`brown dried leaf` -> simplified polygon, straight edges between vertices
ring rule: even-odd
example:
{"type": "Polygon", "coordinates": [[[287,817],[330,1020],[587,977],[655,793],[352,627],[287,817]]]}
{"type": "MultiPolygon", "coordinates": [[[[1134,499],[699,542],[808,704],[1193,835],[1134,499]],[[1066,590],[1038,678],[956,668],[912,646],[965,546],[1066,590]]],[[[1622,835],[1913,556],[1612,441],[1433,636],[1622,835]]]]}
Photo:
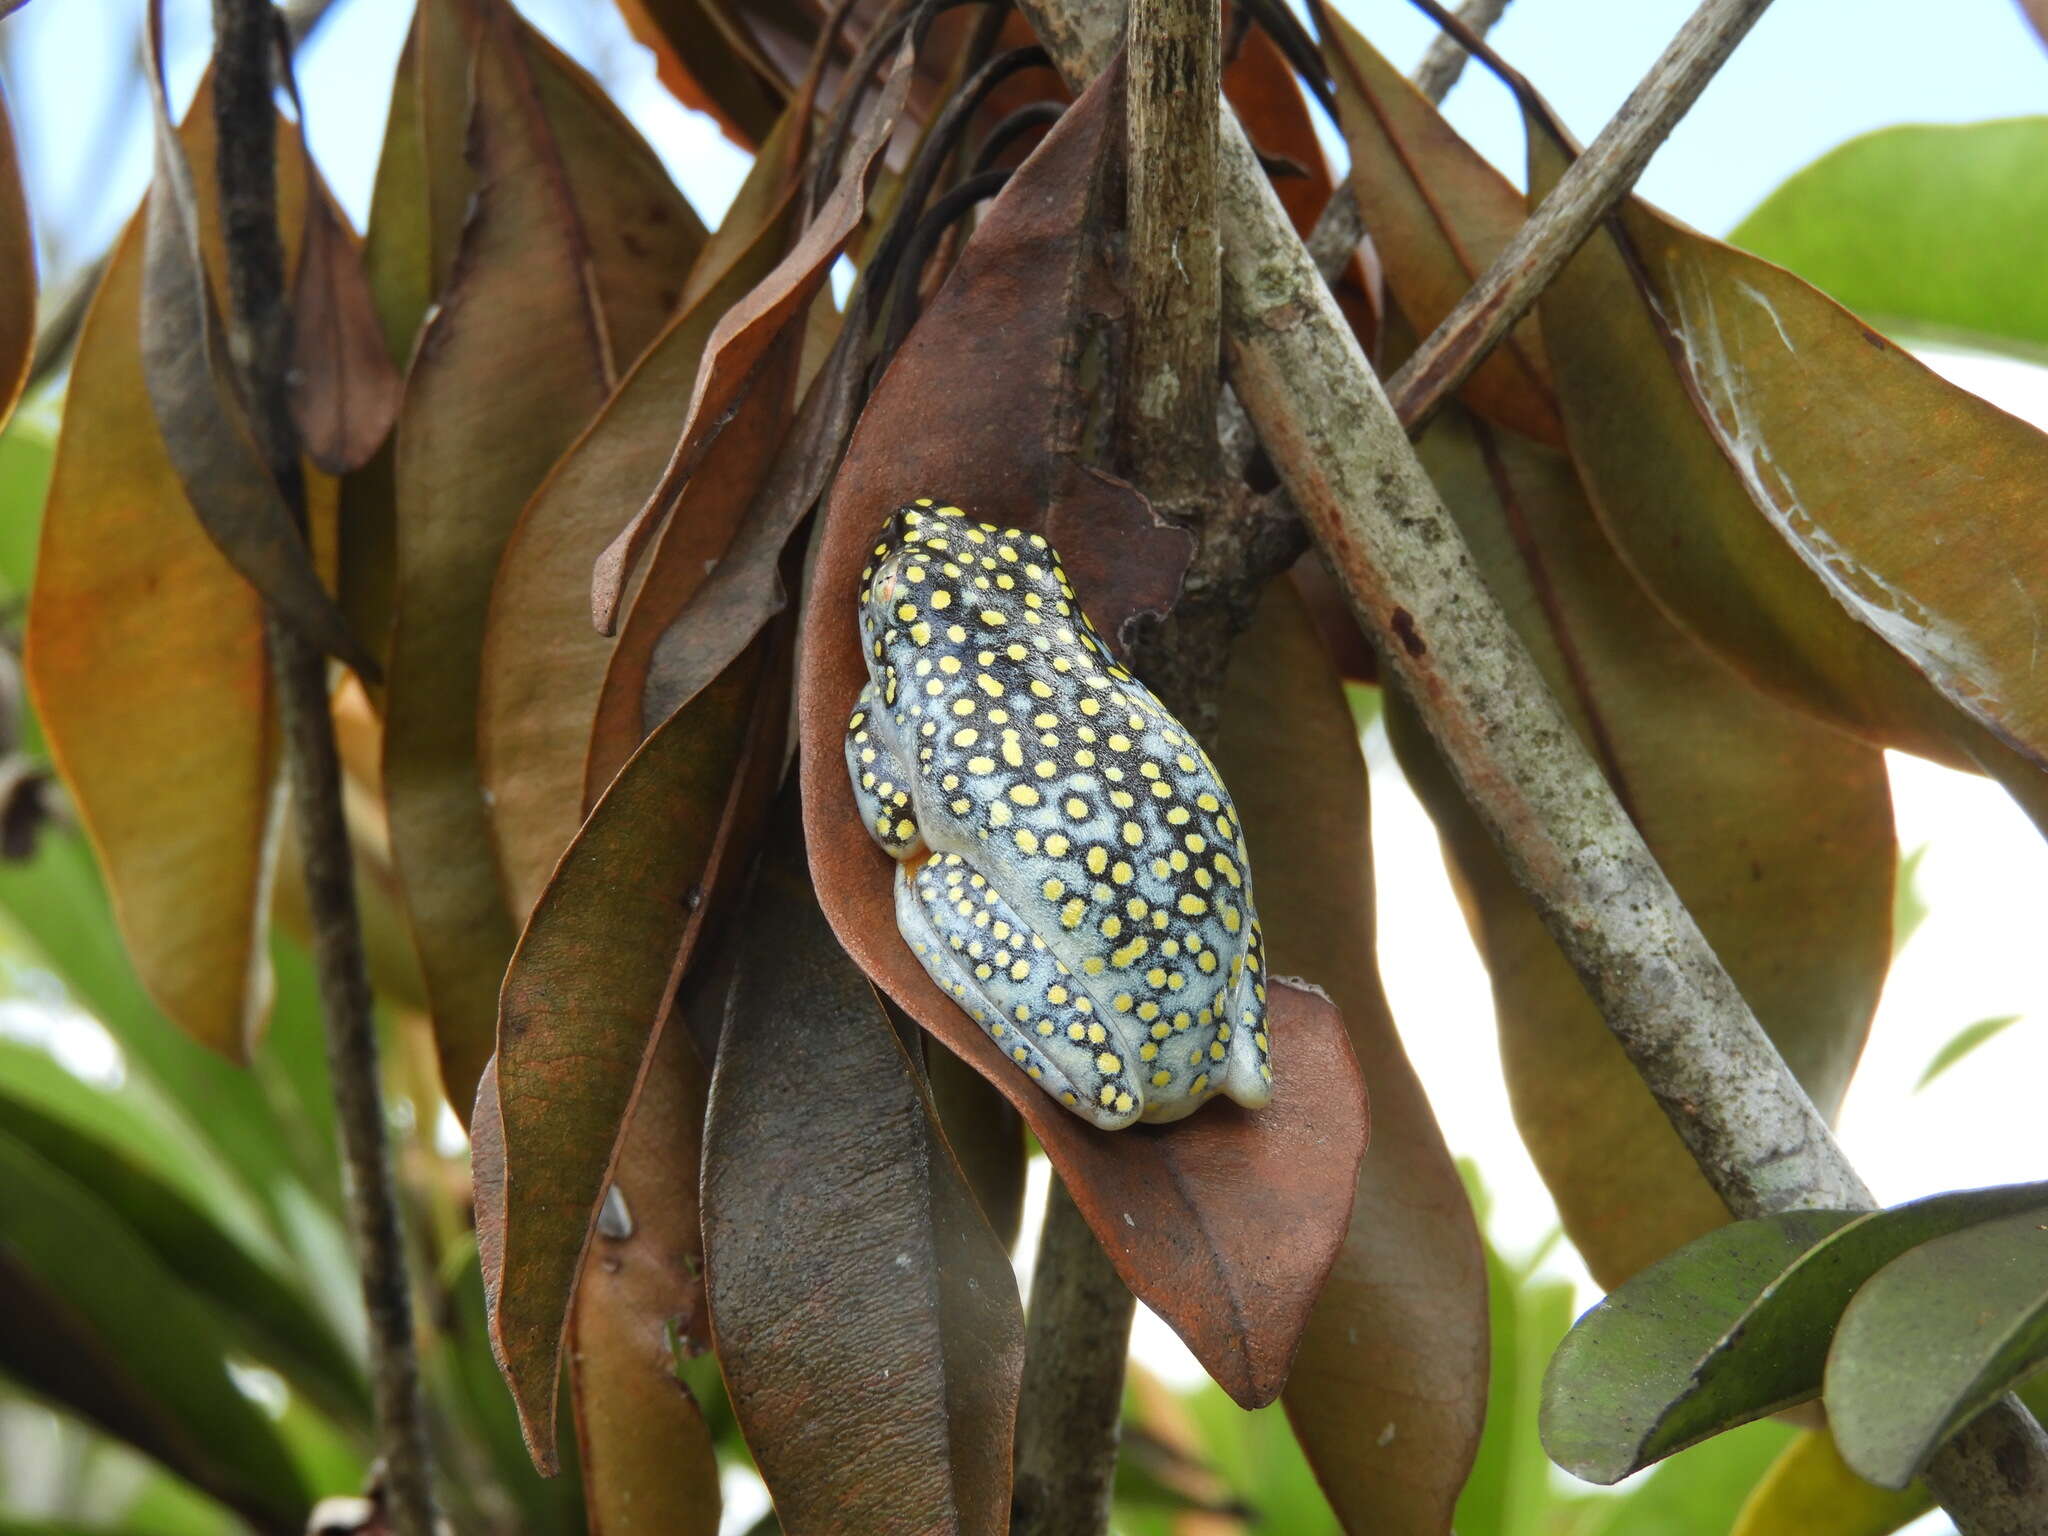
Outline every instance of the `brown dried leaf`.
{"type": "Polygon", "coordinates": [[[1227,676],[1215,754],[1258,859],[1260,909],[1275,968],[1315,977],[1339,1005],[1372,1097],[1373,1145],[1360,1176],[1344,1246],[1310,1318],[1283,1400],[1298,1439],[1346,1528],[1397,1536],[1444,1533],[1475,1453],[1487,1399],[1488,1299],[1482,1247],[1465,1189],[1389,1016],[1374,957],[1375,919],[1366,778],[1355,727],[1341,684],[1302,600],[1288,582],[1269,588],[1251,629],[1239,640],[1227,676]]]}
{"type": "Polygon", "coordinates": [[[495,1345],[538,1467],[554,1466],[554,1404],[562,1330],[579,1268],[659,1020],[674,994],[680,957],[716,903],[705,895],[744,839],[732,823],[761,764],[779,771],[786,694],[771,684],[780,663],[764,640],[650,735],[591,813],[534,909],[505,978],[498,1041],[496,1102],[502,1114],[506,1203],[501,1247],[485,1264],[495,1345]]]}
{"type": "MultiPolygon", "coordinates": [[[[1512,236],[1526,214],[1523,196],[1448,125],[1434,107],[1333,8],[1317,7],[1351,157],[1353,194],[1382,264],[1388,290],[1419,335],[1440,323],[1512,236]]],[[[1565,440],[1533,311],[1473,374],[1461,397],[1482,415],[1559,449],[1565,440]]]]}
{"type": "Polygon", "coordinates": [[[35,346],[36,278],[33,232],[19,170],[16,145],[4,93],[0,90],[0,425],[4,425],[24,384],[35,346]]]}
{"type": "Polygon", "coordinates": [[[577,1286],[566,1343],[590,1536],[716,1536],[722,1511],[717,1456],[703,1414],[676,1374],[675,1340],[708,1343],[697,1185],[708,1081],[683,1027],[674,1020],[660,1033],[618,1154],[604,1211],[577,1286]]]}
{"type": "Polygon", "coordinates": [[[515,939],[476,763],[480,669],[487,609],[501,549],[532,489],[604,399],[603,338],[587,280],[587,249],[508,9],[493,8],[480,36],[472,146],[480,188],[450,283],[426,328],[408,380],[397,437],[398,601],[392,644],[384,772],[394,851],[431,1001],[446,1090],[460,1113],[474,1103],[476,1079],[492,1049],[500,982],[515,939]]]}
{"type": "Polygon", "coordinates": [[[1182,1334],[1222,1385],[1243,1404],[1268,1403],[1280,1390],[1310,1305],[1335,1255],[1348,1219],[1366,1130],[1364,1095],[1337,1010],[1317,993],[1279,985],[1270,993],[1279,1078],[1271,1105],[1254,1113],[1220,1101],[1180,1124],[1100,1133],[1042,1093],[929,979],[895,928],[891,860],[869,839],[853,800],[839,745],[865,673],[853,614],[859,573],[876,531],[891,508],[918,495],[944,496],[997,523],[1041,531],[1058,546],[1088,612],[1111,634],[1135,611],[1164,609],[1178,592],[1187,538],[1156,522],[1141,496],[1067,458],[1069,337],[1100,334],[1100,275],[1088,265],[1085,232],[1102,226],[1098,173],[1106,147],[1121,144],[1116,69],[1075,104],[1005,190],[870,401],[836,483],[817,553],[803,639],[800,719],[807,836],[820,902],[847,952],[930,1033],[984,1074],[1030,1124],[1128,1284],[1182,1334]]]}
{"type": "MultiPolygon", "coordinates": [[[[158,433],[139,354],[144,232],[138,215],[117,243],[81,335],[45,513],[37,575],[28,620],[26,669],[40,720],[104,869],[128,954],[153,1001],[187,1034],[227,1056],[241,1058],[268,1010],[271,986],[265,928],[273,858],[275,740],[259,597],[199,527],[158,433]]],[[[297,154],[287,152],[280,164],[281,235],[295,246],[304,194],[297,154]]],[[[212,162],[211,92],[202,89],[182,131],[188,151],[202,163],[212,162]]],[[[198,184],[200,227],[217,241],[212,179],[198,184]]],[[[314,478],[309,491],[331,503],[331,483],[314,478]]]]}
{"type": "Polygon", "coordinates": [[[161,69],[162,19],[160,0],[148,9],[149,60],[146,68],[154,117],[155,172],[145,211],[140,319],[144,379],[165,447],[199,523],[234,568],[262,595],[275,613],[315,645],[374,680],[377,665],[354,635],[315,567],[312,551],[255,438],[207,276],[195,179],[170,118],[161,69]]]}
{"type": "Polygon", "coordinates": [[[995,1533],[1008,1531],[1013,1427],[1023,1363],[1023,1323],[1012,1271],[945,1142],[918,1075],[867,982],[837,946],[818,910],[792,815],[762,861],[738,935],[739,953],[706,1123],[703,1206],[708,1295],[719,1358],[741,1426],[787,1529],[799,1531],[868,1528],[995,1533]]]}
{"type": "Polygon", "coordinates": [[[385,442],[395,421],[404,383],[388,348],[358,247],[340,212],[324,197],[308,198],[301,260],[293,288],[293,415],[307,456],[330,474],[347,474],[368,462],[385,442]]]}
{"type": "MultiPolygon", "coordinates": [[[[654,493],[598,560],[593,573],[592,615],[601,633],[612,633],[627,582],[645,547],[675,505],[678,496],[786,328],[802,319],[864,211],[868,175],[897,118],[910,83],[913,56],[906,40],[861,133],[849,153],[844,175],[786,257],[752,293],[723,316],[706,347],[682,434],[654,493]]],[[[734,654],[759,627],[757,621],[727,655],[734,654]]],[[[769,569],[781,555],[779,543],[769,569]]]]}

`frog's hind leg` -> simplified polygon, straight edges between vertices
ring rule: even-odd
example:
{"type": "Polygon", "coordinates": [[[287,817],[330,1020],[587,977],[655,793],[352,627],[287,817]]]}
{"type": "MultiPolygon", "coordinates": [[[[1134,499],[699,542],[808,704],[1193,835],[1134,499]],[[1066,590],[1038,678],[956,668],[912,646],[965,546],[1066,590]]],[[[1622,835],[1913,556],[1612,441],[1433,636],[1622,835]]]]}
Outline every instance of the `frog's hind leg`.
{"type": "Polygon", "coordinates": [[[1227,1055],[1220,1091],[1241,1105],[1254,1109],[1263,1107],[1271,1100],[1273,1073],[1271,1068],[1266,976],[1262,936],[1254,919],[1251,938],[1237,985],[1227,992],[1229,1025],[1227,1055]]]}
{"type": "Polygon", "coordinates": [[[1142,1092],[1119,1047],[1063,965],[1021,924],[1005,900],[957,854],[936,854],[925,860],[897,865],[896,902],[898,929],[935,982],[975,1020],[1019,1068],[1067,1107],[1102,1129],[1121,1129],[1137,1120],[1143,1109],[1142,1092]]]}
{"type": "Polygon", "coordinates": [[[872,682],[863,688],[849,722],[844,739],[845,755],[862,821],[873,838],[895,859],[909,859],[923,844],[912,799],[912,771],[898,753],[884,722],[885,715],[872,682]]]}

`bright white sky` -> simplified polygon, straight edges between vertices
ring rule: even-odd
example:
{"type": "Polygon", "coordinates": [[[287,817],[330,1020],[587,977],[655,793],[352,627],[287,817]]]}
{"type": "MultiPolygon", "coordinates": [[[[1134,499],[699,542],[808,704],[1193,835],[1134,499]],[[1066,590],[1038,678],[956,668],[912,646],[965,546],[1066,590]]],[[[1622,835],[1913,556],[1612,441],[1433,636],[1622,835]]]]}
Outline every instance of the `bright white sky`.
{"type": "MultiPolygon", "coordinates": [[[[2048,969],[2039,933],[2048,849],[2004,794],[1986,782],[1894,757],[1894,790],[1902,848],[1928,847],[1919,878],[1932,912],[1896,965],[1840,1127],[1848,1152],[1884,1202],[1975,1184],[2048,1177],[2039,1095],[2048,1071],[2048,969]],[[1966,1023],[2007,1012],[2026,1017],[1920,1094],[1912,1086],[1934,1051],[1966,1023]]],[[[1703,229],[1723,233],[1790,172],[1856,133],[1900,121],[1962,121],[2048,111],[2048,59],[2009,0],[1779,0],[1654,161],[1642,183],[1646,195],[1703,229]]],[[[1496,1236],[1510,1251],[1530,1249],[1554,1224],[1552,1208],[1514,1134],[1493,1046],[1490,997],[1438,860],[1432,828],[1394,769],[1382,734],[1368,735],[1381,889],[1381,964],[1405,1039],[1455,1152],[1476,1159],[1496,1197],[1496,1236]]],[[[62,226],[54,266],[99,249],[147,177],[138,119],[111,136],[101,73],[78,68],[97,49],[128,46],[141,10],[134,0],[42,0],[6,24],[17,118],[32,179],[31,202],[62,226]]],[[[1686,0],[1517,0],[1493,37],[1582,137],[1591,138],[1692,8],[1686,0]]],[[[316,153],[346,206],[361,220],[408,0],[344,0],[301,64],[316,153]]],[[[745,157],[665,94],[610,6],[585,0],[519,0],[529,16],[609,82],[708,221],[715,223],[745,171],[745,157]]],[[[1519,182],[1522,130],[1505,92],[1473,68],[1448,103],[1452,120],[1519,182]]],[[[2048,373],[2004,360],[1946,356],[1932,360],[1957,381],[2048,428],[2048,373]]],[[[1403,0],[1341,0],[1340,9],[1399,62],[1419,59],[1431,29],[1403,0]]],[[[173,76],[188,89],[204,45],[204,0],[172,0],[173,76]]],[[[1189,1379],[1198,1369],[1162,1325],[1141,1319],[1139,1353],[1166,1376],[1189,1379]]],[[[1560,1249],[1552,1264],[1582,1280],[1574,1255],[1560,1249]]],[[[743,1525],[755,1498],[743,1494],[734,1522],[743,1525]]]]}

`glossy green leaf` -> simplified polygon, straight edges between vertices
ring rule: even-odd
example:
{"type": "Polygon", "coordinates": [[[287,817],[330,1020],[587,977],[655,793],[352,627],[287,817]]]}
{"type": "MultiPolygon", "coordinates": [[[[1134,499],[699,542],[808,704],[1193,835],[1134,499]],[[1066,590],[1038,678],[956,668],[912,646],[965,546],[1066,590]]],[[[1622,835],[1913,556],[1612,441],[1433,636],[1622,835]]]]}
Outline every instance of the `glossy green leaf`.
{"type": "Polygon", "coordinates": [[[302,1525],[310,1500],[289,1452],[263,1410],[238,1390],[226,1369],[234,1345],[216,1315],[184,1286],[93,1192],[53,1166],[9,1133],[0,1134],[0,1365],[1,1369],[143,1450],[269,1531],[294,1531],[302,1525]]]}
{"type": "Polygon", "coordinates": [[[2048,1359],[2048,1202],[2048,1186],[2034,1186],[2035,1207],[1935,1238],[1893,1260],[1862,1287],[1843,1315],[1827,1360],[1825,1394],[1832,1429],[1844,1460],[1862,1476],[1886,1488],[1904,1488],[1948,1437],[2048,1359]]]}
{"type": "MultiPolygon", "coordinates": [[[[1676,619],[1755,684],[1863,739],[1991,773],[2040,819],[2048,819],[2048,675],[2038,668],[2048,579],[2048,526],[2039,518],[2039,487],[2048,476],[2048,436],[1944,380],[1798,278],[1629,200],[1571,260],[1538,305],[1572,446],[1602,524],[1635,574],[1676,619]]],[[[1532,194],[1554,186],[1571,154],[1541,111],[1528,111],[1532,194]]]]}
{"type": "MultiPolygon", "coordinates": [[[[1767,1030],[1824,1115],[1838,1107],[1869,1025],[1888,964],[1896,842],[1882,754],[1756,693],[1670,623],[1633,580],[1596,523],[1569,461],[1457,411],[1445,413],[1419,447],[1483,574],[1590,751],[1767,1030]]],[[[1703,1179],[1401,699],[1389,698],[1386,713],[1393,743],[1443,835],[1465,884],[1493,988],[1505,1072],[1518,1126],[1557,1202],[1565,1227],[1595,1275],[1610,1287],[1727,1218],[1725,1207],[1703,1179]]]]}
{"type": "Polygon", "coordinates": [[[1856,1475],[1842,1458],[1826,1430],[1803,1432],[1768,1469],[1743,1507],[1729,1536],[1891,1536],[1933,1507],[1932,1498],[1918,1482],[1900,1491],[1879,1488],[1856,1475]]]}
{"type": "Polygon", "coordinates": [[[1574,1536],[1718,1536],[1732,1525],[1751,1490],[1797,1432],[1782,1424],[1766,1420],[1744,1426],[1685,1451],[1653,1469],[1619,1497],[1591,1501],[1574,1512],[1579,1516],[1571,1528],[1574,1536]]]}
{"type": "Polygon", "coordinates": [[[2019,353],[2038,360],[2048,355],[2048,286],[2040,282],[2040,231],[2048,225],[2048,116],[1967,124],[1912,124],[1884,128],[1851,140],[1793,174],[1732,232],[1730,242],[1793,271],[1885,331],[2019,353]]]}
{"type": "Polygon", "coordinates": [[[500,554],[532,489],[601,403],[607,390],[602,329],[587,280],[585,240],[509,9],[493,6],[479,26],[472,147],[481,186],[450,281],[422,336],[400,415],[396,449],[397,603],[386,704],[384,779],[393,850],[421,962],[449,1101],[466,1118],[493,1044],[499,987],[515,936],[477,765],[477,716],[487,608],[500,554]]]}
{"type": "Polygon", "coordinates": [[[736,1413],[786,1526],[795,1531],[857,1528],[886,1506],[892,1526],[991,1535],[1009,1530],[1012,1436],[1023,1361],[1023,1320],[1010,1265],[943,1139],[920,1079],[865,976],[837,944],[814,895],[789,796],[737,930],[736,973],[717,1059],[706,1131],[703,1209],[707,1286],[719,1358],[736,1413]]]}
{"type": "Polygon", "coordinates": [[[1592,1482],[1610,1483],[1686,1445],[1818,1394],[1832,1334],[1859,1287],[1901,1254],[1931,1240],[2041,1205],[2048,1185],[2021,1185],[1941,1195],[1877,1213],[1801,1212],[1732,1224],[1697,1240],[1622,1286],[1583,1318],[1557,1350],[1545,1383],[1541,1426],[1545,1447],[1559,1464],[1592,1482]]]}
{"type": "Polygon", "coordinates": [[[1929,905],[1920,883],[1920,868],[1931,845],[1924,843],[1909,853],[1903,854],[1898,861],[1892,923],[1892,955],[1895,960],[1928,915],[1929,905]]]}
{"type": "Polygon", "coordinates": [[[1915,1085],[1914,1091],[1918,1092],[1951,1067],[2018,1021],[2021,1015],[2006,1015],[1983,1019],[1963,1028],[1937,1051],[1915,1085]]]}

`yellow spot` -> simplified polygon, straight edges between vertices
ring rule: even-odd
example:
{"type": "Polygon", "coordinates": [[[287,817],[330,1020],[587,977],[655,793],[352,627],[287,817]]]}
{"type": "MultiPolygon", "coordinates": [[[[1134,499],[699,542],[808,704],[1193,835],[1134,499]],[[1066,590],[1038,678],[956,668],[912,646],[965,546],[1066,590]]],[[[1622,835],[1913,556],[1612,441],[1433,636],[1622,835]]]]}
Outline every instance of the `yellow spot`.
{"type": "Polygon", "coordinates": [[[966,765],[968,772],[975,775],[988,775],[995,773],[995,765],[992,759],[986,756],[979,755],[968,759],[966,765]]]}
{"type": "Polygon", "coordinates": [[[1076,752],[1074,759],[1077,766],[1084,768],[1092,767],[1096,761],[1096,755],[1090,750],[1084,748],[1076,752]]]}
{"type": "Polygon", "coordinates": [[[1198,957],[1196,962],[1199,969],[1206,974],[1211,974],[1215,972],[1218,963],[1214,951],[1205,950],[1198,957]]]}
{"type": "MultiPolygon", "coordinates": [[[[1131,865],[1127,862],[1119,860],[1110,873],[1110,878],[1118,884],[1130,884],[1134,878],[1134,871],[1131,865]]],[[[1142,914],[1138,912],[1132,912],[1133,917],[1142,914]]]]}
{"type": "Polygon", "coordinates": [[[978,739],[978,732],[972,728],[962,728],[954,734],[952,740],[955,745],[962,747],[972,746],[978,739]]]}
{"type": "Polygon", "coordinates": [[[936,590],[930,597],[931,606],[935,609],[943,609],[949,607],[952,600],[950,592],[942,590],[936,590]]]}
{"type": "Polygon", "coordinates": [[[1014,731],[1006,731],[1001,749],[1001,754],[1008,765],[1012,767],[1021,767],[1024,759],[1014,731]]]}
{"type": "Polygon", "coordinates": [[[1096,1059],[1095,1064],[1098,1070],[1106,1074],[1114,1074],[1122,1070],[1122,1064],[1119,1058],[1113,1053],[1105,1051],[1099,1054],[1096,1059]]]}
{"type": "Polygon", "coordinates": [[[1213,861],[1216,868],[1234,888],[1241,884],[1241,877],[1236,867],[1227,855],[1219,852],[1213,861]]]}
{"type": "Polygon", "coordinates": [[[1010,976],[1013,981],[1022,981],[1029,975],[1030,965],[1028,961],[1019,959],[1012,964],[1009,971],[1010,976]]]}
{"type": "Polygon", "coordinates": [[[1042,894],[1047,901],[1058,900],[1065,892],[1065,887],[1062,881],[1054,878],[1045,881],[1042,887],[1042,894]]]}
{"type": "Polygon", "coordinates": [[[1123,824],[1122,833],[1122,838],[1125,843],[1133,847],[1139,846],[1143,841],[1143,830],[1137,823],[1128,821],[1123,824]]]}
{"type": "Polygon", "coordinates": [[[1035,696],[1042,699],[1050,699],[1053,695],[1053,689],[1042,680],[1034,679],[1029,683],[1029,691],[1035,696]]]}
{"type": "Polygon", "coordinates": [[[1079,702],[1079,707],[1082,713],[1093,716],[1099,713],[1101,708],[1100,701],[1091,696],[1083,696],[1079,702]]]}
{"type": "Polygon", "coordinates": [[[1153,1072],[1151,1080],[1154,1087],[1165,1087],[1171,1080],[1171,1072],[1165,1069],[1161,1069],[1153,1072]]]}
{"type": "Polygon", "coordinates": [[[1159,1047],[1156,1041],[1149,1040],[1140,1045],[1139,1054],[1141,1060],[1149,1062],[1157,1058],[1159,1047]]]}
{"type": "Polygon", "coordinates": [[[1045,838],[1043,846],[1046,853],[1053,857],[1064,857],[1071,847],[1069,839],[1064,834],[1053,833],[1045,838]]]}
{"type": "Polygon", "coordinates": [[[1077,1103],[1077,1099],[1074,1093],[1070,1091],[1062,1091],[1060,1095],[1060,1099],[1062,1103],[1069,1107],[1074,1107],[1077,1103]]]}
{"type": "Polygon", "coordinates": [[[1191,1015],[1184,1010],[1175,1013],[1172,1018],[1172,1028],[1177,1031],[1183,1031],[1189,1028],[1192,1022],[1191,1015]]]}
{"type": "Polygon", "coordinates": [[[907,602],[900,605],[897,610],[898,618],[905,622],[915,619],[917,614],[917,608],[912,604],[907,602]]]}
{"type": "Polygon", "coordinates": [[[1035,1028],[1040,1036],[1051,1036],[1056,1028],[1050,1019],[1041,1019],[1035,1028]]]}
{"type": "Polygon", "coordinates": [[[922,646],[929,643],[931,636],[929,624],[921,620],[911,625],[909,632],[910,638],[918,645],[922,646]]]}
{"type": "Polygon", "coordinates": [[[1166,986],[1167,974],[1163,967],[1156,966],[1147,972],[1145,977],[1147,984],[1155,988],[1166,986]]]}
{"type": "Polygon", "coordinates": [[[1133,1107],[1135,1102],[1131,1094],[1127,1092],[1120,1092],[1115,1096],[1114,1107],[1119,1113],[1128,1113],[1133,1107]]]}
{"type": "Polygon", "coordinates": [[[1120,752],[1129,751],[1131,744],[1130,739],[1121,733],[1114,733],[1108,739],[1108,746],[1114,751],[1120,752]]]}
{"type": "Polygon", "coordinates": [[[984,624],[990,626],[1001,626],[1006,622],[1005,617],[1001,612],[993,609],[983,609],[979,616],[984,624]]]}
{"type": "Polygon", "coordinates": [[[1041,801],[1037,790],[1028,784],[1018,784],[1012,786],[1008,791],[1009,799],[1023,806],[1035,806],[1041,801]]]}
{"type": "MultiPolygon", "coordinates": [[[[949,626],[946,633],[949,641],[956,644],[964,643],[967,637],[967,633],[963,625],[954,624],[949,626]]],[[[935,606],[946,606],[942,603],[935,603],[935,606]]],[[[947,670],[957,670],[957,667],[947,670]]]]}
{"type": "Polygon", "coordinates": [[[1012,819],[1012,814],[1008,805],[998,801],[990,804],[989,809],[989,821],[993,826],[1000,827],[1009,824],[1012,819]]]}
{"type": "Polygon", "coordinates": [[[1215,795],[1206,791],[1197,796],[1196,803],[1204,812],[1215,813],[1220,809],[1220,803],[1215,795]]]}
{"type": "Polygon", "coordinates": [[[1224,907],[1222,917],[1225,928],[1232,934],[1239,932],[1242,925],[1242,919],[1239,910],[1234,907],[1224,907]]]}
{"type": "Polygon", "coordinates": [[[1200,1094],[1207,1088],[1209,1081],[1208,1073],[1202,1073],[1196,1077],[1190,1086],[1192,1094],[1200,1094]]]}
{"type": "Polygon", "coordinates": [[[1097,955],[1091,955],[1084,958],[1082,965],[1083,973],[1093,976],[1102,974],[1106,967],[1103,958],[1097,955]]]}
{"type": "Polygon", "coordinates": [[[955,701],[952,706],[952,712],[957,716],[965,717],[972,714],[976,707],[975,702],[970,698],[963,698],[955,701]]]}
{"type": "Polygon", "coordinates": [[[1105,1083],[1100,1090],[1099,1101],[1103,1107],[1109,1107],[1114,1104],[1118,1096],[1113,1084],[1105,1083]]]}
{"type": "Polygon", "coordinates": [[[1186,824],[1190,818],[1190,813],[1184,806],[1172,806],[1165,812],[1165,819],[1170,825],[1177,826],[1186,824]]]}
{"type": "Polygon", "coordinates": [[[977,687],[993,698],[1001,698],[1004,690],[998,682],[985,672],[976,676],[974,680],[977,687]]]}
{"type": "Polygon", "coordinates": [[[1208,1053],[1211,1059],[1219,1062],[1225,1059],[1227,1055],[1227,1048],[1219,1041],[1211,1043],[1208,1053]]]}
{"type": "Polygon", "coordinates": [[[909,819],[899,820],[895,827],[896,835],[899,840],[906,840],[913,836],[916,830],[914,823],[909,819]]]}
{"type": "Polygon", "coordinates": [[[1041,759],[1034,766],[1034,773],[1041,778],[1051,778],[1057,774],[1057,765],[1050,759],[1041,759]]]}
{"type": "Polygon", "coordinates": [[[1078,897],[1068,899],[1061,912],[1061,921],[1063,926],[1070,930],[1078,928],[1085,914],[1086,904],[1078,897]]]}
{"type": "Polygon", "coordinates": [[[1100,875],[1104,873],[1108,864],[1107,850],[1098,845],[1090,848],[1085,857],[1086,866],[1091,874],[1100,875]]]}
{"type": "Polygon", "coordinates": [[[1108,1038],[1107,1028],[1099,1022],[1090,1024],[1087,1029],[1087,1035],[1091,1044],[1102,1045],[1108,1038]]]}
{"type": "Polygon", "coordinates": [[[1086,1033],[1085,1026],[1077,1022],[1069,1025],[1066,1032],[1069,1038],[1077,1043],[1083,1041],[1086,1033]]]}
{"type": "Polygon", "coordinates": [[[1177,906],[1183,914],[1191,917],[1200,916],[1208,910],[1208,904],[1204,899],[1191,893],[1185,893],[1179,899],[1177,906]]]}
{"type": "Polygon", "coordinates": [[[1020,828],[1015,832],[1014,839],[1017,846],[1023,853],[1030,854],[1035,853],[1039,845],[1035,834],[1028,829],[1020,828]]]}
{"type": "Polygon", "coordinates": [[[1055,984],[1048,988],[1046,996],[1048,1000],[1055,1005],[1064,1005],[1070,994],[1063,985],[1055,984]]]}

